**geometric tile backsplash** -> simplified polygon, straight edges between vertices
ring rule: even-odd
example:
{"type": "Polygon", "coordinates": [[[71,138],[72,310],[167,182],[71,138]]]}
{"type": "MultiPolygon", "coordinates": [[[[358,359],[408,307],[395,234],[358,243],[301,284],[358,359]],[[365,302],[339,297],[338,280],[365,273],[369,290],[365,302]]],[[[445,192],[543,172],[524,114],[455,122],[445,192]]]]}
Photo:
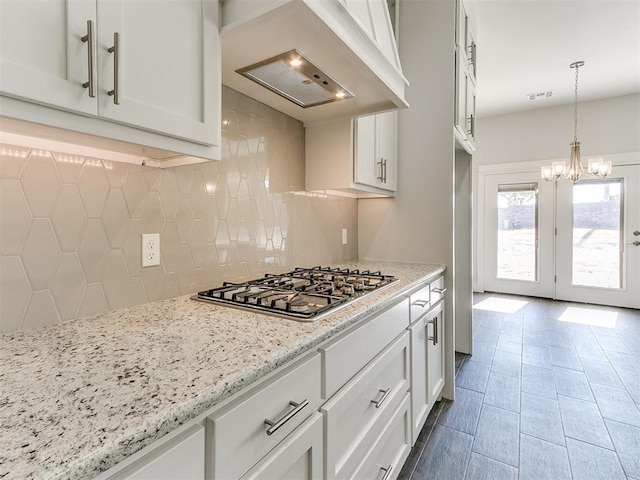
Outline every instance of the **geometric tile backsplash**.
{"type": "Polygon", "coordinates": [[[240,280],[262,275],[265,265],[292,266],[337,263],[357,259],[357,200],[304,192],[304,130],[300,122],[223,86],[222,119],[223,160],[175,168],[161,169],[0,144],[0,333],[36,327],[134,305],[194,292],[227,280],[240,280]],[[141,234],[160,233],[161,266],[141,268],[141,234]],[[349,228],[349,245],[341,246],[341,228],[349,228]]]}

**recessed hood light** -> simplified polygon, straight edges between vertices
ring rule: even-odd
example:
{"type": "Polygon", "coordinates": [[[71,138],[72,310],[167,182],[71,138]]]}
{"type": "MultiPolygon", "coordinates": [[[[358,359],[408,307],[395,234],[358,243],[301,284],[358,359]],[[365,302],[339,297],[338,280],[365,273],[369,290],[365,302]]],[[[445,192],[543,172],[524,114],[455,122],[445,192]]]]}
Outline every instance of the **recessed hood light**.
{"type": "Polygon", "coordinates": [[[353,98],[354,95],[296,50],[292,50],[235,71],[303,108],[315,106],[337,101],[353,98]]]}

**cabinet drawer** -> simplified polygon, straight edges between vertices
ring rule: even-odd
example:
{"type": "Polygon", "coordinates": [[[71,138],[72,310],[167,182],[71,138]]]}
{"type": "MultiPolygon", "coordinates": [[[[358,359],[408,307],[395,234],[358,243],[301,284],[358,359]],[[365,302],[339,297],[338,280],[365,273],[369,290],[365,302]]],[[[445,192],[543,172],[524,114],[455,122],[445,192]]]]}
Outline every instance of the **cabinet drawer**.
{"type": "Polygon", "coordinates": [[[276,378],[272,379],[265,385],[260,385],[250,390],[236,401],[210,416],[207,420],[208,435],[210,440],[210,478],[229,479],[241,476],[315,411],[320,407],[320,383],[321,367],[320,354],[315,354],[310,358],[289,368],[276,378]],[[294,406],[291,402],[301,405],[308,400],[308,405],[301,408],[294,406]],[[276,429],[279,420],[283,420],[281,427],[276,429]],[[266,423],[266,419],[275,424],[271,426],[266,423]],[[276,430],[269,435],[267,430],[276,430]],[[296,409],[298,413],[291,415],[296,409]]]}
{"type": "Polygon", "coordinates": [[[409,389],[409,332],[406,332],[382,352],[374,361],[369,364],[320,409],[326,417],[326,479],[347,478],[360,463],[409,389]]]}
{"type": "Polygon", "coordinates": [[[410,307],[411,323],[414,322],[424,314],[441,299],[442,299],[446,290],[444,287],[444,276],[440,276],[410,296],[410,307]]]}
{"type": "Polygon", "coordinates": [[[319,349],[323,356],[325,376],[322,391],[324,398],[329,398],[333,395],[409,325],[409,308],[408,299],[405,298],[394,306],[379,314],[363,325],[327,346],[319,349]]]}
{"type": "Polygon", "coordinates": [[[110,480],[156,480],[182,478],[196,480],[205,480],[205,428],[200,425],[193,425],[177,436],[167,441],[160,440],[158,446],[154,446],[153,450],[138,460],[107,478],[110,480]]]}
{"type": "Polygon", "coordinates": [[[357,479],[386,480],[392,480],[396,479],[411,449],[410,440],[409,396],[407,392],[402,402],[385,427],[383,432],[376,442],[374,446],[351,478],[357,479]]]}

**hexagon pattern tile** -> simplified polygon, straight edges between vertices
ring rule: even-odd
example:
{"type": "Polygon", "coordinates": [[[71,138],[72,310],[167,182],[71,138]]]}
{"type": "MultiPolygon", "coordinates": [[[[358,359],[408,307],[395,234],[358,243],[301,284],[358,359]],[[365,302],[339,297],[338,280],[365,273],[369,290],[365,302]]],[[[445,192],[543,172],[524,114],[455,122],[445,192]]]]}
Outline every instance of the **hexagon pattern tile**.
{"type": "Polygon", "coordinates": [[[286,266],[339,263],[357,258],[357,242],[350,232],[357,232],[357,200],[304,193],[304,130],[300,122],[223,86],[223,102],[222,161],[173,168],[159,169],[0,144],[0,260],[1,332],[36,327],[196,291],[226,280],[237,281],[262,275],[266,264],[286,266]],[[161,233],[161,266],[141,268],[141,233],[161,233]],[[351,243],[345,247],[340,244],[340,228],[349,228],[351,243]]]}

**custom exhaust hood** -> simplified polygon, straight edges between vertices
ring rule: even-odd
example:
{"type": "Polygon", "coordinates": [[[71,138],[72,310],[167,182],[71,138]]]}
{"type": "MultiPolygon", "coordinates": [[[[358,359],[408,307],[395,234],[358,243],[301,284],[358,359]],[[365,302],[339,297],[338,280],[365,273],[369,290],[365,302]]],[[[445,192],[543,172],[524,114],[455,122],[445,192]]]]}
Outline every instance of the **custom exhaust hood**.
{"type": "Polygon", "coordinates": [[[408,83],[402,72],[385,0],[345,3],[338,0],[223,0],[222,5],[222,83],[308,124],[408,107],[403,92],[408,83]],[[360,8],[350,12],[348,5],[369,6],[365,12],[360,8]]]}

